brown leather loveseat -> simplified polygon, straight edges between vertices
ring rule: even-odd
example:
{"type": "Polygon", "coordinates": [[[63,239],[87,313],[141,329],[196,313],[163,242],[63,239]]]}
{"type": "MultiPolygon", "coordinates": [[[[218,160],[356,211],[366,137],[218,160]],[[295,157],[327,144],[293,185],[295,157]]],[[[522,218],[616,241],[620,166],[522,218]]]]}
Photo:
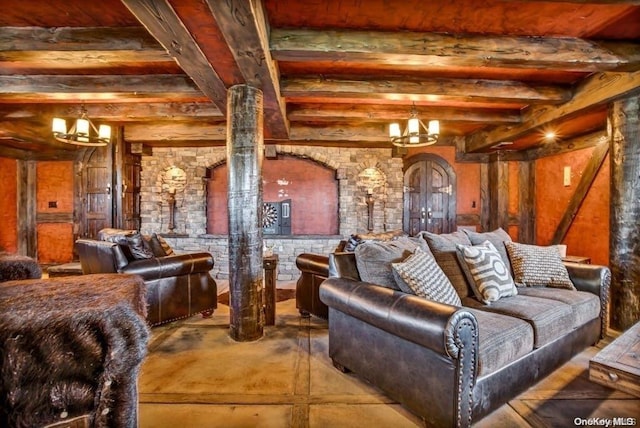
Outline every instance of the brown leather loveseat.
{"type": "Polygon", "coordinates": [[[106,240],[80,239],[76,241],[76,249],[79,256],[83,274],[108,273],[118,273],[135,274],[142,277],[147,287],[148,323],[153,326],[191,316],[198,313],[209,316],[217,306],[217,284],[209,273],[214,264],[213,255],[203,252],[177,255],[173,253],[166,255],[166,246],[162,249],[156,236],[146,237],[144,245],[140,239],[143,236],[134,231],[109,229],[99,233],[99,237],[106,240]],[[134,256],[137,251],[142,251],[147,254],[134,256]]]}

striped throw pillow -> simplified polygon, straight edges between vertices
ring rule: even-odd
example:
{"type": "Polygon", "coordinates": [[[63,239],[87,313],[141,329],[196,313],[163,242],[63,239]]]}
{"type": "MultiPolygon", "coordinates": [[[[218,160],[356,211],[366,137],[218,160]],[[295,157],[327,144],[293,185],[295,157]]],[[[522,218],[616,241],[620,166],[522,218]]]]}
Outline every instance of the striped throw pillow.
{"type": "Polygon", "coordinates": [[[437,263],[431,254],[427,253],[418,247],[415,252],[401,263],[392,263],[393,275],[400,289],[405,292],[442,303],[457,306],[461,306],[461,300],[447,277],[437,263]]]}
{"type": "Polygon", "coordinates": [[[500,254],[496,248],[491,242],[487,240],[481,244],[472,246],[457,245],[457,254],[461,264],[466,264],[467,270],[463,269],[467,275],[475,295],[477,299],[485,304],[489,304],[502,298],[517,295],[517,290],[510,273],[500,254]]]}

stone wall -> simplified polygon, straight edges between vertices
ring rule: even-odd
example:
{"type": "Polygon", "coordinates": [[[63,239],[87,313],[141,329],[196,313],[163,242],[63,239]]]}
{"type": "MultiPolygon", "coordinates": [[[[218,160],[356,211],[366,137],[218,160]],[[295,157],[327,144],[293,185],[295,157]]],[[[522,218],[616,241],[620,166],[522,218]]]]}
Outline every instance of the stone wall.
{"type": "MultiPolygon", "coordinates": [[[[335,171],[339,184],[339,236],[265,236],[265,242],[279,257],[278,280],[294,280],[300,275],[295,265],[295,256],[304,252],[327,254],[335,248],[339,241],[354,233],[367,233],[368,219],[367,192],[372,190],[374,203],[373,232],[402,229],[403,195],[403,159],[391,157],[391,149],[369,149],[276,145],[277,154],[286,154],[313,160],[335,171]]],[[[215,257],[214,277],[219,278],[228,278],[228,236],[208,235],[206,229],[206,187],[204,179],[207,169],[225,162],[226,147],[209,147],[205,148],[153,148],[153,156],[142,156],[141,195],[141,232],[168,234],[169,217],[166,173],[173,168],[179,168],[186,173],[186,180],[176,193],[175,236],[164,236],[177,252],[208,251],[215,257]]]]}

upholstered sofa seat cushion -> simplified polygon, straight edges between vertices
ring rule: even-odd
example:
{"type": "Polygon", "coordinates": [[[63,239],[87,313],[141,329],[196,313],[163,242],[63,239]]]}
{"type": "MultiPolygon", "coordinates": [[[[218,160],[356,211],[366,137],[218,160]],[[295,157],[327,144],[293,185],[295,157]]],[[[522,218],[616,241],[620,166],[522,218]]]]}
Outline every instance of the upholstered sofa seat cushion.
{"type": "Polygon", "coordinates": [[[499,369],[525,355],[533,350],[534,334],[530,324],[517,318],[479,310],[470,309],[471,313],[475,316],[478,323],[479,335],[479,353],[478,364],[479,376],[487,375],[499,369]]]}
{"type": "Polygon", "coordinates": [[[571,306],[557,300],[528,296],[517,295],[494,302],[490,305],[484,305],[476,299],[467,297],[462,300],[463,305],[472,308],[501,314],[518,318],[527,322],[533,327],[534,335],[534,348],[538,348],[566,334],[568,330],[573,330],[574,316],[571,306]]]}
{"type": "Polygon", "coordinates": [[[592,293],[580,291],[574,291],[562,289],[551,289],[544,287],[528,287],[519,289],[520,294],[524,296],[531,296],[559,301],[565,303],[571,307],[573,315],[573,327],[574,329],[600,316],[600,301],[599,297],[592,293]]]}

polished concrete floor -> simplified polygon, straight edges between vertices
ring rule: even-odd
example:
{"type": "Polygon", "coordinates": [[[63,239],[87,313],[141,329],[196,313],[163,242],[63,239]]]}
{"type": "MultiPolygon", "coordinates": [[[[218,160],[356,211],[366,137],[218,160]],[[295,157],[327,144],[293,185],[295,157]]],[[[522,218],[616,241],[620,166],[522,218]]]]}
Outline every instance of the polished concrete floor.
{"type": "MultiPolygon", "coordinates": [[[[237,343],[228,337],[229,307],[221,304],[212,318],[204,319],[199,316],[154,328],[148,354],[140,378],[140,427],[287,427],[334,428],[423,427],[423,421],[354,374],[342,374],[333,367],[327,354],[328,338],[326,322],[317,318],[305,319],[298,316],[294,298],[277,303],[276,325],[265,328],[264,337],[255,342],[237,343]]],[[[599,350],[592,346],[542,381],[477,423],[476,427],[555,427],[593,426],[595,419],[612,422],[614,418],[633,418],[640,426],[640,399],[594,384],[588,380],[588,361],[599,350]]],[[[286,288],[293,284],[278,284],[286,288]]]]}

